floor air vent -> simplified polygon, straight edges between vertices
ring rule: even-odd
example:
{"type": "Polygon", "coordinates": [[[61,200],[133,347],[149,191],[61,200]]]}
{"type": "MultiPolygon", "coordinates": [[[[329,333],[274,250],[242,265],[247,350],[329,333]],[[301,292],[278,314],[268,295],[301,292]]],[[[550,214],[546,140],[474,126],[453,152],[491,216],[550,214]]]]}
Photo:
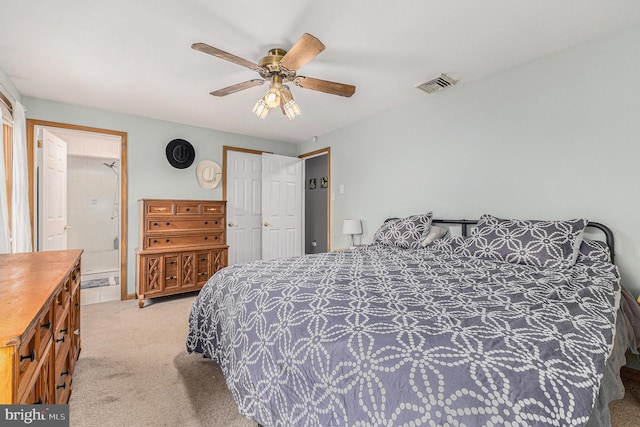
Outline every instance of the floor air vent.
{"type": "Polygon", "coordinates": [[[458,82],[445,74],[441,74],[441,75],[435,78],[421,84],[416,87],[430,94],[450,86],[454,85],[458,82]]]}

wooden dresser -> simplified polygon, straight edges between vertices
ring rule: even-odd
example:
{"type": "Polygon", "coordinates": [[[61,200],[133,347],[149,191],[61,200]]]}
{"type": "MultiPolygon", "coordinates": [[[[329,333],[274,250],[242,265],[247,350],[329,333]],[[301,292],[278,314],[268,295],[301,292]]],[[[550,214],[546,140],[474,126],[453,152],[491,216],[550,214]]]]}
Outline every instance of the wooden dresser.
{"type": "Polygon", "coordinates": [[[215,272],[227,266],[226,223],[226,201],[193,200],[141,199],[140,204],[140,242],[137,251],[137,286],[138,304],[141,309],[144,305],[144,299],[199,290],[215,272]]]}
{"type": "Polygon", "coordinates": [[[73,370],[80,351],[80,291],[81,271],[80,266],[82,250],[69,250],[0,255],[0,363],[0,404],[31,404],[35,403],[50,404],[67,404],[71,395],[73,370]]]}

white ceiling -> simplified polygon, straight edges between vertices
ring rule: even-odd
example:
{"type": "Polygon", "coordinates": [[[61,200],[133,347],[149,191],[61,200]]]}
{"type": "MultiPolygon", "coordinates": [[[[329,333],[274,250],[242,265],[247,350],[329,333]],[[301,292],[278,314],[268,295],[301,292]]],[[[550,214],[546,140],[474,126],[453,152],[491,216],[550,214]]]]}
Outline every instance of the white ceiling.
{"type": "Polygon", "coordinates": [[[275,0],[269,1],[143,0],[78,1],[0,0],[0,66],[14,83],[22,95],[289,142],[306,141],[393,107],[421,100],[428,95],[414,87],[443,72],[460,81],[459,85],[553,52],[640,23],[640,0],[385,0],[275,0]],[[305,31],[323,41],[327,49],[299,70],[297,74],[356,85],[356,94],[349,99],[292,86],[293,95],[304,113],[291,122],[278,111],[272,111],[263,121],[250,112],[256,100],[265,94],[266,86],[259,86],[218,99],[208,94],[213,90],[258,77],[254,71],[190,49],[193,42],[203,42],[257,63],[272,47],[290,48],[305,31]]]}

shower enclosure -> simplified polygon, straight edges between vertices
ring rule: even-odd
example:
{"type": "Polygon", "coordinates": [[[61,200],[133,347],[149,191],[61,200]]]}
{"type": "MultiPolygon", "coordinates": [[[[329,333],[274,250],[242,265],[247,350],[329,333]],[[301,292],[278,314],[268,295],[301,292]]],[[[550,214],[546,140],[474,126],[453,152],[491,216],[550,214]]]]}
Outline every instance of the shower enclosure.
{"type": "Polygon", "coordinates": [[[119,267],[119,207],[120,193],[119,160],[115,158],[103,158],[69,155],[67,167],[67,187],[68,191],[67,206],[68,223],[67,248],[83,248],[82,265],[82,278],[83,284],[100,278],[103,285],[118,285],[119,267]]]}

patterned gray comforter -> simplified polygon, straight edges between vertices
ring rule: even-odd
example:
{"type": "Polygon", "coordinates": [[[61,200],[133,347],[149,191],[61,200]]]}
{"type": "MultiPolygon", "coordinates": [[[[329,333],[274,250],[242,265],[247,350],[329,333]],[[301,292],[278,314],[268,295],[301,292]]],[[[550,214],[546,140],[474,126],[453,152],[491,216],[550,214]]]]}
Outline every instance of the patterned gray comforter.
{"type": "Polygon", "coordinates": [[[612,349],[620,290],[617,270],[612,264],[585,259],[567,270],[544,270],[529,266],[487,261],[457,254],[456,238],[429,249],[407,251],[375,244],[355,250],[257,262],[229,267],[212,276],[194,303],[189,320],[188,350],[218,361],[240,412],[265,426],[299,426],[542,425],[569,426],[586,424],[597,395],[605,361],[612,349]]]}

